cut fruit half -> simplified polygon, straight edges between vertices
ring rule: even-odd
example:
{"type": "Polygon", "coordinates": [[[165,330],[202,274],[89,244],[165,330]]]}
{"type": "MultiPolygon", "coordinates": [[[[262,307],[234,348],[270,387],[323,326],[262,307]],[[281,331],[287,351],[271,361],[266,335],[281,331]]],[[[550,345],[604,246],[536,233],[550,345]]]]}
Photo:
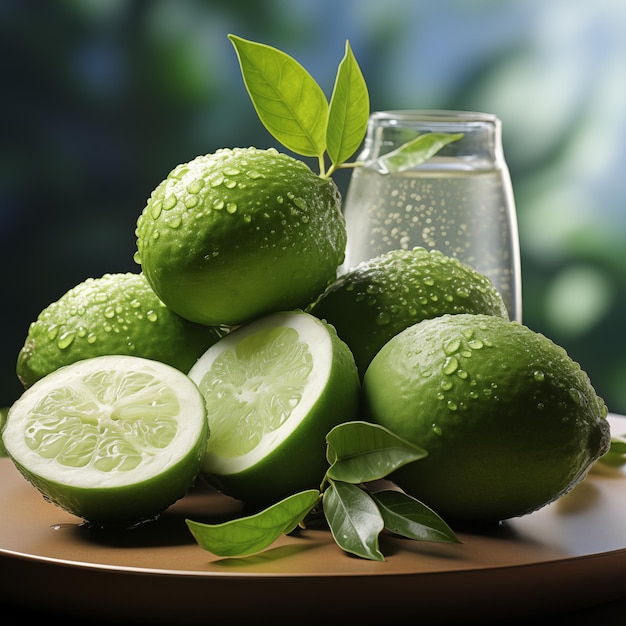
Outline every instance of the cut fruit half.
{"type": "Polygon", "coordinates": [[[95,357],[62,367],[34,384],[10,407],[2,437],[7,452],[23,475],[50,501],[71,513],[92,523],[102,525],[132,525],[155,517],[185,494],[198,474],[208,435],[206,412],[203,399],[196,386],[183,372],[163,363],[132,356],[118,355],[95,357]]]}
{"type": "Polygon", "coordinates": [[[202,465],[202,471],[210,482],[223,492],[242,501],[264,505],[306,489],[319,487],[327,468],[325,435],[338,423],[355,419],[358,411],[360,383],[353,356],[346,344],[339,339],[333,327],[308,313],[293,311],[272,314],[240,327],[221,339],[206,351],[189,373],[205,397],[211,434],[202,465]]]}

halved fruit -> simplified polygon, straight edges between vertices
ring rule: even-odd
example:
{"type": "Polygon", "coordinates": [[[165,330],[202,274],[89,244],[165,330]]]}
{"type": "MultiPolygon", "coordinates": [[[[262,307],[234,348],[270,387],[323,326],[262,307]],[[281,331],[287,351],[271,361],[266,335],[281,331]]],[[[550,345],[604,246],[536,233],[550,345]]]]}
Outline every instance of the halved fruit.
{"type": "Polygon", "coordinates": [[[293,311],[272,314],[240,327],[224,337],[206,351],[189,373],[205,397],[211,434],[201,469],[210,482],[224,493],[246,502],[265,505],[306,489],[319,487],[327,468],[325,436],[336,424],[356,418],[359,404],[360,382],[353,356],[346,344],[339,339],[333,327],[308,313],[293,311]]]}
{"type": "Polygon", "coordinates": [[[35,383],[10,408],[2,436],[7,452],[23,475],[49,500],[72,514],[98,525],[132,525],[155,517],[185,494],[198,474],[208,435],[204,401],[196,385],[182,372],[164,363],[127,355],[95,357],[64,366],[35,383]]]}

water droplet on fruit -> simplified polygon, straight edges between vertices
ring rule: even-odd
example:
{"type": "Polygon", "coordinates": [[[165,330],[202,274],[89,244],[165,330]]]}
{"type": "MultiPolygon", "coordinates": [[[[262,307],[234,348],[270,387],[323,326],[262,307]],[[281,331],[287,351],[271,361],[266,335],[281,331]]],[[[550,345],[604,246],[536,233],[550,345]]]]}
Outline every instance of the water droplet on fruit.
{"type": "Polygon", "coordinates": [[[112,319],[115,315],[115,309],[111,306],[108,307],[103,310],[103,315],[108,319],[112,319]]]}
{"type": "Polygon", "coordinates": [[[450,390],[452,387],[453,386],[451,381],[447,380],[443,380],[440,385],[440,388],[445,391],[450,390]]]}
{"type": "Polygon", "coordinates": [[[303,199],[299,198],[295,198],[293,201],[295,205],[296,206],[301,209],[304,210],[306,207],[306,205],[303,199]]]}
{"type": "Polygon", "coordinates": [[[384,326],[388,325],[391,321],[391,316],[389,312],[385,311],[380,311],[382,312],[379,312],[376,318],[376,324],[379,326],[384,326]]]}
{"type": "Polygon", "coordinates": [[[54,340],[57,336],[59,331],[59,329],[58,325],[54,324],[49,326],[46,333],[48,338],[50,341],[54,340]]]}
{"type": "Polygon", "coordinates": [[[435,423],[434,422],[431,426],[431,428],[434,434],[439,435],[443,434],[442,433],[441,427],[435,423]]]}
{"type": "Polygon", "coordinates": [[[238,183],[237,182],[236,180],[230,179],[225,179],[224,184],[225,187],[229,189],[232,189],[236,187],[238,183]]]}
{"type": "Polygon", "coordinates": [[[246,172],[247,176],[252,179],[258,179],[263,177],[263,175],[259,172],[255,170],[250,170],[246,172]]]}
{"type": "Polygon", "coordinates": [[[75,335],[74,331],[67,331],[69,332],[62,333],[59,337],[57,343],[58,348],[62,350],[66,349],[73,343],[75,335]]]}
{"type": "Polygon", "coordinates": [[[226,207],[226,209],[229,214],[233,214],[237,212],[237,208],[238,208],[236,203],[228,203],[226,207]]]}
{"type": "Polygon", "coordinates": [[[199,193],[204,185],[204,181],[201,179],[195,179],[188,184],[186,188],[187,192],[191,194],[195,194],[199,193]]]}
{"type": "Polygon", "coordinates": [[[163,205],[164,210],[169,210],[173,209],[176,205],[177,203],[177,199],[175,195],[171,194],[165,198],[163,205]]]}
{"type": "Polygon", "coordinates": [[[156,322],[158,319],[158,315],[155,311],[151,310],[152,311],[148,311],[146,315],[147,319],[151,322],[156,322]]]}
{"type": "Polygon", "coordinates": [[[213,201],[213,208],[219,210],[223,208],[225,204],[225,202],[221,199],[217,199],[213,201]]]}
{"type": "Polygon", "coordinates": [[[533,377],[535,381],[540,382],[544,381],[545,379],[545,375],[543,371],[539,370],[535,370],[533,373],[533,377]]]}
{"type": "Polygon", "coordinates": [[[189,209],[194,207],[198,204],[198,200],[197,196],[193,195],[188,195],[185,199],[185,207],[189,209]]]}
{"type": "Polygon", "coordinates": [[[443,347],[445,354],[450,355],[455,353],[460,347],[460,339],[452,339],[444,344],[443,347]]]}
{"type": "Polygon", "coordinates": [[[447,408],[451,411],[455,411],[458,409],[458,405],[454,402],[452,401],[448,401],[447,404],[447,408]]]}
{"type": "Polygon", "coordinates": [[[484,344],[481,340],[477,339],[473,340],[470,340],[468,344],[470,348],[475,349],[481,349],[484,345],[484,344]]]}
{"type": "Polygon", "coordinates": [[[162,200],[161,202],[160,200],[153,203],[150,208],[150,213],[152,218],[156,220],[160,215],[162,210],[162,200]]]}
{"type": "Polygon", "coordinates": [[[239,169],[237,168],[232,167],[228,167],[223,169],[224,174],[228,176],[236,176],[240,174],[241,173],[239,169]]]}
{"type": "Polygon", "coordinates": [[[459,365],[458,361],[456,357],[450,356],[452,357],[447,357],[444,363],[442,368],[442,372],[447,375],[452,374],[458,370],[459,365]]]}

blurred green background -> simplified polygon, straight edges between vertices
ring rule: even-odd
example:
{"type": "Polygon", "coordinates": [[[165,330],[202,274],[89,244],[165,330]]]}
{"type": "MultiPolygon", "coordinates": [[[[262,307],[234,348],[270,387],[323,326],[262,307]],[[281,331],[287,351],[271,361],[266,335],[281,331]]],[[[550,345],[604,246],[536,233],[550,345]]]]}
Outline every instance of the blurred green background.
{"type": "MultiPolygon", "coordinates": [[[[588,373],[613,412],[626,413],[626,348],[623,328],[626,305],[626,184],[622,166],[626,160],[626,5],[622,0],[382,0],[68,0],[44,1],[0,0],[0,61],[2,68],[0,167],[0,258],[1,294],[0,406],[12,403],[22,391],[14,372],[17,353],[37,313],[83,279],[109,272],[136,271],[134,225],[150,193],[176,164],[221,147],[276,145],[259,122],[244,89],[235,53],[226,36],[229,32],[277,47],[299,60],[329,94],[348,38],[369,85],[372,110],[434,108],[488,111],[502,118],[505,155],[510,166],[517,205],[522,256],[524,322],[564,346],[588,373]]],[[[335,179],[344,193],[348,180],[345,173],[335,179]]]]}

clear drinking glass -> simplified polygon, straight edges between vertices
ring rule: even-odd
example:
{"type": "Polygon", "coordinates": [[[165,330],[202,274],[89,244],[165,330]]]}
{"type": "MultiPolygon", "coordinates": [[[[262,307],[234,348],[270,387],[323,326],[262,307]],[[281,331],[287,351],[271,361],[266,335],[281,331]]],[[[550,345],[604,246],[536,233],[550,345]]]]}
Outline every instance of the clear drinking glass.
{"type": "Polygon", "coordinates": [[[501,138],[501,120],[485,112],[429,111],[380,111],[370,116],[364,147],[358,158],[360,165],[353,170],[346,195],[344,210],[348,233],[346,257],[341,270],[346,270],[362,261],[396,248],[409,249],[416,246],[439,250],[446,255],[455,257],[489,277],[502,295],[511,318],[521,321],[521,277],[517,220],[510,176],[503,152],[501,138]],[[446,146],[428,161],[401,171],[387,172],[379,158],[425,132],[462,133],[461,139],[446,146]]]}

